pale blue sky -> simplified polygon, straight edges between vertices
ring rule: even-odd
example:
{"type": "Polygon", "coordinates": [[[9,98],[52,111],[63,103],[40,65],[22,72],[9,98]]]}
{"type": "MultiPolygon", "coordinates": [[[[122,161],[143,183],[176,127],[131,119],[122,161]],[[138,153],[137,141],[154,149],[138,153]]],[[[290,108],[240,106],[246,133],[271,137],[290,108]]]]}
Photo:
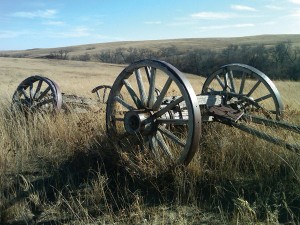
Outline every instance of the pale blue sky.
{"type": "Polygon", "coordinates": [[[59,47],[74,45],[121,41],[150,40],[184,38],[223,37],[233,37],[266,34],[300,34],[300,0],[220,0],[216,1],[206,0],[95,0],[0,0],[0,50],[8,50],[38,48],[59,47]]]}

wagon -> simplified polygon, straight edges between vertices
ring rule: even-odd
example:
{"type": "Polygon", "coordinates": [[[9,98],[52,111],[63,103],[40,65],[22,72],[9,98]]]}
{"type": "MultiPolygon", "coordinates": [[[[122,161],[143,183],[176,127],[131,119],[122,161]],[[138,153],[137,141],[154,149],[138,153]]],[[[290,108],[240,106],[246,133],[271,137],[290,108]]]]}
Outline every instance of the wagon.
{"type": "Polygon", "coordinates": [[[120,146],[133,148],[139,151],[145,151],[161,162],[171,162],[177,164],[189,164],[199,147],[202,124],[209,122],[217,122],[234,127],[295,152],[299,153],[300,149],[298,143],[288,143],[249,126],[251,122],[286,129],[296,133],[300,133],[300,126],[289,124],[283,121],[284,109],[280,94],[273,82],[262,72],[248,65],[236,63],[225,65],[207,77],[202,87],[199,87],[199,94],[196,93],[186,76],[171,64],[158,60],[146,59],[132,63],[122,71],[111,86],[100,85],[91,91],[97,95],[98,100],[62,94],[58,85],[50,79],[40,76],[32,76],[21,82],[13,96],[13,106],[28,112],[55,112],[68,109],[72,104],[82,108],[87,108],[100,103],[106,103],[106,130],[108,135],[115,138],[120,146]]]}

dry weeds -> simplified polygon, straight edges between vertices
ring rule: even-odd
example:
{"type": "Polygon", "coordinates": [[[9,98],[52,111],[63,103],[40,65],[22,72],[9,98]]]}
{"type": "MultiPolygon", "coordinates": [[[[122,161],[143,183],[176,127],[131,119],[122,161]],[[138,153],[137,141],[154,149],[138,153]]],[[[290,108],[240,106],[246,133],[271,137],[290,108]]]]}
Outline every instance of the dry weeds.
{"type": "MultiPolygon", "coordinates": [[[[158,164],[146,155],[131,149],[121,149],[105,133],[105,122],[103,113],[43,115],[33,115],[27,118],[20,114],[10,112],[10,97],[18,84],[27,76],[37,73],[53,78],[66,93],[73,93],[83,96],[91,96],[89,92],[95,86],[101,84],[111,84],[123,67],[97,63],[70,62],[23,59],[1,59],[0,64],[1,89],[0,122],[0,224],[7,224],[143,224],[274,224],[285,223],[296,224],[300,222],[300,159],[299,155],[244,133],[236,129],[219,124],[205,124],[199,151],[187,168],[179,166],[171,169],[165,165],[158,164]]],[[[299,123],[300,108],[299,97],[299,83],[283,81],[276,82],[287,108],[286,117],[290,122],[299,123]]],[[[287,140],[293,139],[299,142],[299,137],[283,131],[269,129],[268,132],[278,135],[287,140]]],[[[200,92],[203,78],[188,77],[193,80],[194,89],[200,92]]]]}

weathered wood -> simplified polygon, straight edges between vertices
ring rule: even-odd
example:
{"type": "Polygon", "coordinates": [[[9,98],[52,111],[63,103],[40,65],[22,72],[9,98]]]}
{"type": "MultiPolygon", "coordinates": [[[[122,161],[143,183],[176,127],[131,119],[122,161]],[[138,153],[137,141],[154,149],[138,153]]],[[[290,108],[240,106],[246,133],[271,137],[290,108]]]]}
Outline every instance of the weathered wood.
{"type": "Polygon", "coordinates": [[[83,97],[75,95],[71,95],[63,94],[62,97],[63,100],[62,109],[69,112],[84,113],[90,112],[90,111],[94,112],[103,111],[105,110],[105,105],[104,103],[100,103],[98,100],[86,97],[83,97]]]}
{"type": "MultiPolygon", "coordinates": [[[[210,107],[216,105],[221,105],[222,103],[222,97],[219,95],[199,95],[195,97],[197,97],[197,99],[199,106],[201,106],[205,105],[208,107],[210,107]]],[[[167,104],[168,104],[171,102],[176,100],[182,96],[174,96],[172,97],[165,97],[163,100],[163,101],[162,105],[167,104]]],[[[179,105],[181,108],[185,108],[186,107],[186,103],[183,101],[179,103],[179,105]]]]}

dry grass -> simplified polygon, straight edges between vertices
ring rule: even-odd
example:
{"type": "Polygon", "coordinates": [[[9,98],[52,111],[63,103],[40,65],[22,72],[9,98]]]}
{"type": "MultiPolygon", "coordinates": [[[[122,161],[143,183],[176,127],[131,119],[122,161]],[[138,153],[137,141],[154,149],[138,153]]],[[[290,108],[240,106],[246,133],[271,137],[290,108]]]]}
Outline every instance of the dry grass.
{"type": "MultiPolygon", "coordinates": [[[[65,93],[73,93],[83,96],[90,96],[90,90],[98,84],[111,84],[123,67],[97,63],[91,63],[22,59],[1,59],[0,64],[1,89],[0,130],[0,224],[113,224],[270,224],[287,223],[296,224],[300,222],[300,157],[296,154],[229,127],[219,124],[205,124],[200,149],[189,166],[172,168],[157,163],[146,156],[131,149],[121,149],[105,135],[104,114],[99,113],[77,114],[73,113],[53,115],[34,115],[27,118],[20,114],[13,114],[10,110],[10,98],[16,87],[25,77],[37,73],[54,79],[65,93]]],[[[292,122],[299,122],[300,109],[299,102],[299,82],[277,81],[277,85],[283,98],[284,103],[289,106],[286,118],[292,122]]],[[[197,93],[201,91],[203,78],[189,76],[197,93]]],[[[269,130],[287,140],[300,138],[287,132],[269,130]]]]}
{"type": "Polygon", "coordinates": [[[60,87],[63,92],[70,94],[79,94],[82,96],[89,96],[92,89],[97,85],[104,84],[112,85],[112,84],[116,77],[124,67],[120,65],[114,65],[99,63],[87,62],[67,61],[35,59],[17,59],[1,58],[0,61],[1,68],[0,72],[1,82],[0,87],[1,93],[0,91],[1,96],[6,96],[11,97],[17,86],[22,80],[32,75],[42,75],[54,80],[60,87]]]}

